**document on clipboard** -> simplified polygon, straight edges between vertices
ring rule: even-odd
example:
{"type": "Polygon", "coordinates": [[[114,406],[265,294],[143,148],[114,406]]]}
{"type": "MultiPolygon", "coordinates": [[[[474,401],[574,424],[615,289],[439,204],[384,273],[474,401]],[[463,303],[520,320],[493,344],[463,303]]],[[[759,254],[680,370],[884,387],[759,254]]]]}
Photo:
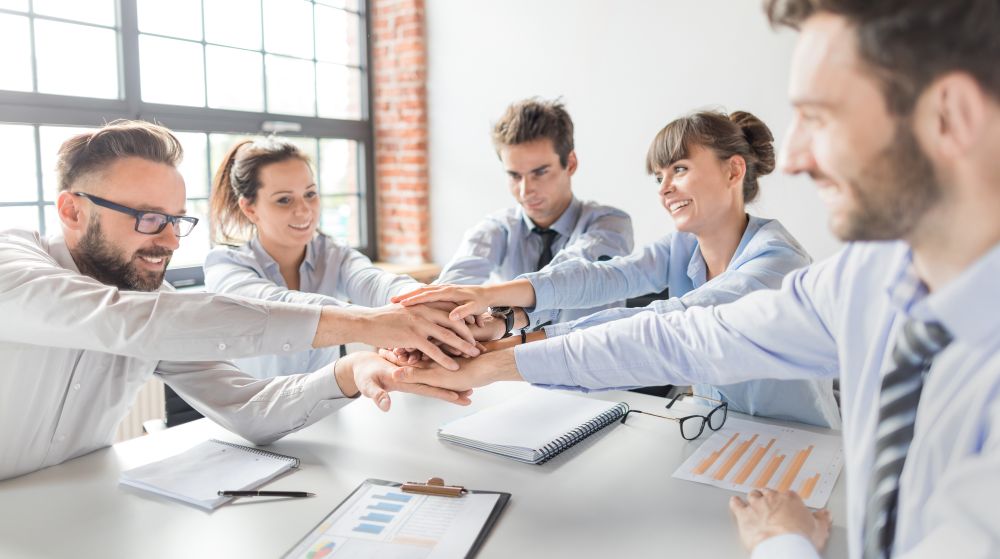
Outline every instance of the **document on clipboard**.
{"type": "Polygon", "coordinates": [[[418,559],[473,558],[510,498],[510,493],[462,490],[459,497],[425,492],[412,492],[412,484],[406,484],[408,491],[403,491],[403,484],[383,480],[369,479],[363,483],[286,554],[285,559],[352,559],[373,558],[418,559]]]}

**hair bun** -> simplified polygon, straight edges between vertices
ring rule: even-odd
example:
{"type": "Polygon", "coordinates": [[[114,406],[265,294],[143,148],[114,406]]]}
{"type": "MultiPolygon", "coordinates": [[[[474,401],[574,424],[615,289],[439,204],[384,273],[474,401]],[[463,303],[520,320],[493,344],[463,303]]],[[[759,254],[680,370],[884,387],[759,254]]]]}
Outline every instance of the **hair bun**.
{"type": "Polygon", "coordinates": [[[743,111],[734,111],[729,117],[732,122],[740,127],[752,150],[757,157],[757,161],[755,165],[756,176],[763,176],[772,172],[775,168],[775,162],[774,137],[767,125],[753,114],[743,111]]]}

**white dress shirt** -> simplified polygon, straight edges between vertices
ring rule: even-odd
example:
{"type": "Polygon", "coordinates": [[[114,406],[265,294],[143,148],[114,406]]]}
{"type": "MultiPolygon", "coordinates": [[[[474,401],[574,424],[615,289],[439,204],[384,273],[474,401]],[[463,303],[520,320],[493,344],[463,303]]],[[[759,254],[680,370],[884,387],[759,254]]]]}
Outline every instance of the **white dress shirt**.
{"type": "MultiPolygon", "coordinates": [[[[435,283],[475,285],[512,280],[523,274],[535,271],[543,247],[541,237],[531,232],[536,224],[518,206],[493,213],[467,232],[460,246],[435,283]]],[[[553,258],[545,269],[576,258],[592,261],[629,254],[634,246],[631,218],[624,212],[612,207],[579,200],[574,197],[570,205],[550,228],[558,233],[551,247],[553,258]]],[[[550,320],[557,322],[573,320],[604,309],[623,306],[624,299],[585,309],[564,310],[551,315],[528,315],[533,325],[550,320]]]]}
{"type": "MultiPolygon", "coordinates": [[[[927,375],[916,417],[915,433],[901,477],[893,557],[908,559],[950,557],[972,559],[1000,557],[1000,359],[1000,244],[947,285],[930,294],[914,272],[909,248],[902,242],[851,244],[832,258],[789,275],[779,291],[758,291],[730,304],[713,307],[693,307],[681,313],[648,313],[516,348],[515,358],[524,378],[534,384],[592,389],[670,383],[707,382],[716,384],[760,378],[840,378],[848,506],[847,528],[850,557],[861,558],[863,524],[876,437],[882,376],[892,369],[891,350],[899,328],[908,317],[942,323],[955,340],[936,357],[927,375]]],[[[795,534],[767,540],[755,549],[754,559],[819,557],[804,538],[795,534]]]]}
{"type": "MultiPolygon", "coordinates": [[[[344,306],[350,303],[371,307],[387,305],[391,297],[411,291],[425,285],[408,276],[393,274],[378,268],[362,253],[320,233],[307,245],[305,257],[299,269],[299,290],[289,290],[276,262],[267,252],[256,237],[240,247],[220,246],[209,252],[204,265],[206,290],[214,292],[242,296],[268,301],[309,304],[344,306]]],[[[295,352],[288,352],[236,359],[235,363],[243,371],[257,378],[268,378],[279,375],[312,371],[325,366],[339,357],[339,347],[328,347],[295,352]]]]}
{"type": "Polygon", "coordinates": [[[0,368],[0,480],[16,476],[65,461],[111,444],[119,422],[126,416],[139,389],[154,373],[205,416],[256,444],[266,444],[321,419],[347,402],[337,384],[331,365],[311,373],[260,381],[243,373],[225,359],[267,352],[294,352],[309,349],[319,320],[319,308],[292,304],[259,302],[237,297],[203,293],[176,293],[166,284],[157,292],[123,291],[80,274],[62,237],[42,238],[36,232],[9,230],[0,232],[0,368]]]}

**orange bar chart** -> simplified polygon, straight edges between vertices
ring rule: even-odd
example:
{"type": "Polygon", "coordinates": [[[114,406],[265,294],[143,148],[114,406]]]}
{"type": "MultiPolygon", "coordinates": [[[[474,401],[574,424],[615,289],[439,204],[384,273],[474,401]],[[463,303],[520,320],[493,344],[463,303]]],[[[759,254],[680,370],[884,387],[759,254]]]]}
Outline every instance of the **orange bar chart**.
{"type": "Polygon", "coordinates": [[[779,491],[788,491],[798,474],[802,466],[812,451],[814,447],[811,445],[798,453],[776,489],[779,491]]]}
{"type": "Polygon", "coordinates": [[[786,456],[782,454],[775,454],[772,458],[765,469],[757,478],[753,484],[753,487],[758,488],[765,487],[769,482],[771,478],[780,466],[786,456]]]}
{"type": "Polygon", "coordinates": [[[802,485],[799,491],[799,495],[804,499],[808,499],[811,495],[821,475],[817,473],[813,476],[807,479],[802,485]]]}
{"type": "Polygon", "coordinates": [[[766,446],[759,446],[751,457],[734,479],[733,482],[737,484],[743,484],[757,467],[764,456],[772,447],[777,440],[772,438],[766,446]]]}
{"type": "Polygon", "coordinates": [[[722,448],[712,453],[699,464],[693,471],[694,474],[699,475],[704,474],[739,436],[741,433],[735,433],[722,448]]]}
{"type": "Polygon", "coordinates": [[[737,447],[731,452],[729,457],[716,473],[714,479],[721,481],[726,477],[735,465],[758,438],[758,434],[754,434],[753,437],[745,441],[737,447]]]}

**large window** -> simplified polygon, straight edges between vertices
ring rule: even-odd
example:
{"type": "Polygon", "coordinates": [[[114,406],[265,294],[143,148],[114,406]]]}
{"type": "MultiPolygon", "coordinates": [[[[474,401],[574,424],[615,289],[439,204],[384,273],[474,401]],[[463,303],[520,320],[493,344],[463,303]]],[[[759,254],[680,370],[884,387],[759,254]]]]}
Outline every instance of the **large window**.
{"type": "Polygon", "coordinates": [[[200,275],[200,265],[210,246],[207,213],[210,180],[224,153],[241,138],[275,132],[298,143],[311,158],[322,198],[321,230],[374,256],[374,198],[368,194],[373,167],[365,0],[0,0],[0,155],[5,173],[0,185],[0,228],[23,227],[50,233],[59,229],[53,205],[57,190],[53,169],[58,146],[71,135],[121,117],[156,121],[175,130],[186,151],[181,171],[187,183],[188,213],[204,220],[182,243],[172,262],[173,279],[200,275]]]}

